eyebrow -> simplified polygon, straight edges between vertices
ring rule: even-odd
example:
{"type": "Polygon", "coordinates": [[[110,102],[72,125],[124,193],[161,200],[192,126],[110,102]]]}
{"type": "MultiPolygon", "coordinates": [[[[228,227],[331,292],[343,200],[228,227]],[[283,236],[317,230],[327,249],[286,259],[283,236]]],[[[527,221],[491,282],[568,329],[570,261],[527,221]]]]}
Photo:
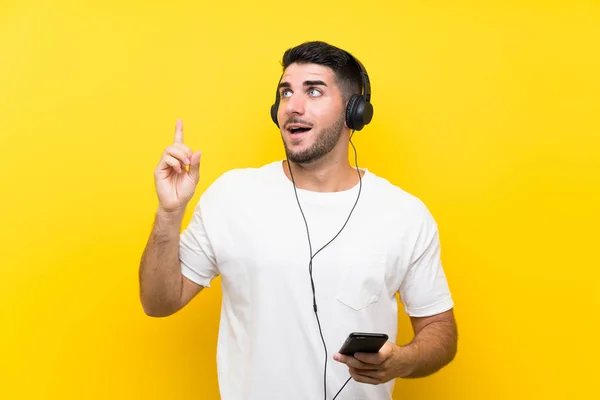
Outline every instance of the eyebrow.
{"type": "MultiPolygon", "coordinates": [[[[323,86],[327,87],[327,85],[324,81],[320,80],[309,80],[303,82],[303,86],[323,86]]],[[[292,85],[288,82],[281,82],[278,87],[278,90],[282,88],[290,88],[291,86],[292,85]]]]}

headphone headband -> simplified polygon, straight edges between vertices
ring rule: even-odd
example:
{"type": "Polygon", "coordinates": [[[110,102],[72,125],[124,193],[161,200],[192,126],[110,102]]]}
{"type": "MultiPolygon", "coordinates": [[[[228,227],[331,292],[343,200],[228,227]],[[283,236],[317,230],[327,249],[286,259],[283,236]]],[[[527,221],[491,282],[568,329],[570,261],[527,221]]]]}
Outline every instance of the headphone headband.
{"type": "Polygon", "coordinates": [[[370,81],[366,69],[362,63],[358,59],[348,52],[344,51],[349,57],[353,60],[357,67],[361,76],[362,84],[362,95],[366,102],[370,102],[371,94],[370,81]]]}

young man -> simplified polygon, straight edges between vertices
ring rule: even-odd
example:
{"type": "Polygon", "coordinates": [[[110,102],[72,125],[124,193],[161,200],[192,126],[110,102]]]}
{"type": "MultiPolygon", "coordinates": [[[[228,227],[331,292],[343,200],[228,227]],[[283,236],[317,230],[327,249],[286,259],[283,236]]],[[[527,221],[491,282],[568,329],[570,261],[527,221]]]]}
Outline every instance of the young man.
{"type": "Polygon", "coordinates": [[[194,152],[184,144],[181,120],[177,123],[174,143],[166,148],[154,173],[159,203],[155,223],[140,264],[140,298],[146,314],[156,317],[169,316],[183,307],[218,275],[222,278],[223,295],[217,356],[220,392],[222,400],[312,399],[331,398],[346,399],[390,400],[396,378],[427,377],[453,360],[458,342],[453,312],[453,302],[440,260],[440,244],[436,223],[422,201],[365,169],[353,168],[348,161],[348,146],[355,123],[347,107],[356,108],[350,96],[362,94],[363,79],[358,62],[343,50],[322,42],[308,42],[284,52],[283,70],[272,115],[280,130],[287,157],[258,168],[237,169],[224,173],[203,193],[190,223],[180,235],[183,214],[199,180],[200,151],[194,152]],[[390,340],[376,353],[357,353],[348,357],[337,352],[351,332],[386,333],[390,340]],[[413,325],[415,337],[409,344],[396,344],[398,313],[397,292],[413,325]]]}

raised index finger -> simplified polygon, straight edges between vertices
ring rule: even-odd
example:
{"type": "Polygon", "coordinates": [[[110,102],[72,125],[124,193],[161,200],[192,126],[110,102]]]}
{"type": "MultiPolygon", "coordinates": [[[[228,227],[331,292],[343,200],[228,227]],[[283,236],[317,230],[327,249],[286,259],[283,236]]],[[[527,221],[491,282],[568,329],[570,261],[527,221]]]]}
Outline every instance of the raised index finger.
{"type": "Polygon", "coordinates": [[[181,120],[182,119],[178,119],[176,123],[175,136],[174,141],[177,143],[183,143],[183,124],[181,120]]]}

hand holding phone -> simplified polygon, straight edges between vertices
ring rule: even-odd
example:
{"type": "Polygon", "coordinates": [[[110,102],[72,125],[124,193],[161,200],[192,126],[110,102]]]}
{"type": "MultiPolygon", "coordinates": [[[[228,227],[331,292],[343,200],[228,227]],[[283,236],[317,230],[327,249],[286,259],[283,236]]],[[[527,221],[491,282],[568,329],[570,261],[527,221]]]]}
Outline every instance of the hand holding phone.
{"type": "Polygon", "coordinates": [[[338,353],[334,354],[333,359],[346,365],[350,374],[351,378],[358,382],[372,384],[382,384],[400,376],[408,376],[408,371],[411,367],[411,359],[406,357],[402,353],[402,347],[396,345],[392,342],[388,340],[388,335],[381,333],[373,333],[353,332],[348,337],[342,346],[338,353]]]}

